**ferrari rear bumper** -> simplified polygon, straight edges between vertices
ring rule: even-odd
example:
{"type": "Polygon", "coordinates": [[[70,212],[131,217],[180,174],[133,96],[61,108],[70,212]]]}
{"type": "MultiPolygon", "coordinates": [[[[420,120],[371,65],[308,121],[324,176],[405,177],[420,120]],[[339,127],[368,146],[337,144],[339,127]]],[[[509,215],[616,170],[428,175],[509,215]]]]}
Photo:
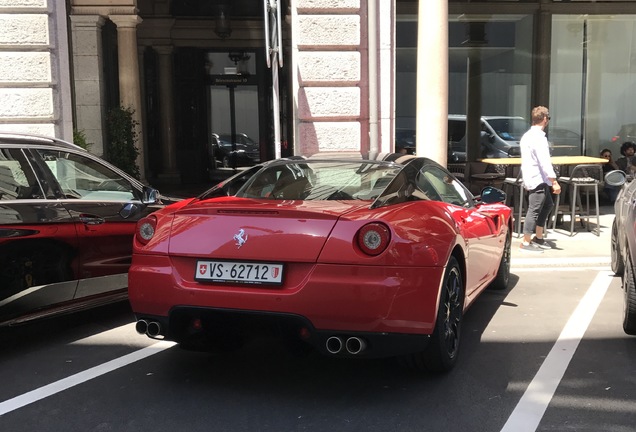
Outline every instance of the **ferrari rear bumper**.
{"type": "Polygon", "coordinates": [[[140,333],[145,333],[151,338],[173,340],[181,344],[183,348],[201,351],[214,351],[241,346],[247,339],[267,335],[273,335],[289,342],[302,342],[310,345],[324,355],[357,358],[381,358],[408,354],[423,351],[428,344],[429,336],[397,333],[332,331],[315,329],[307,319],[298,315],[238,310],[221,310],[210,308],[188,307],[174,307],[168,317],[137,314],[138,322],[137,328],[140,333]]]}
{"type": "Polygon", "coordinates": [[[169,257],[134,255],[129,272],[129,298],[133,311],[140,316],[168,317],[178,308],[198,308],[214,310],[249,311],[259,314],[276,314],[302,317],[314,329],[321,331],[331,330],[348,334],[363,333],[428,335],[432,333],[435,322],[444,267],[402,267],[323,264],[287,264],[286,277],[282,286],[267,286],[238,284],[201,283],[194,280],[195,258],[190,264],[176,265],[169,257]]]}

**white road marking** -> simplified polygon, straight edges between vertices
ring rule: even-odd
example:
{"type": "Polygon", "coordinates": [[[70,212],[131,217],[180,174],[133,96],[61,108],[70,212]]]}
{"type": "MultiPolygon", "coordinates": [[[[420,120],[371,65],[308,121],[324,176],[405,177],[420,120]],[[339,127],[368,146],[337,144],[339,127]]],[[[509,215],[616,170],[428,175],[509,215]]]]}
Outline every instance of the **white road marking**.
{"type": "Polygon", "coordinates": [[[175,345],[175,343],[171,342],[161,341],[150,346],[131,353],[57,381],[0,403],[0,416],[75,386],[135,362],[156,354],[175,345]]]}
{"type": "Polygon", "coordinates": [[[595,279],[566,324],[556,342],[501,431],[506,432],[535,432],[580,342],[584,335],[612,280],[613,272],[603,271],[598,273],[595,279]]]}

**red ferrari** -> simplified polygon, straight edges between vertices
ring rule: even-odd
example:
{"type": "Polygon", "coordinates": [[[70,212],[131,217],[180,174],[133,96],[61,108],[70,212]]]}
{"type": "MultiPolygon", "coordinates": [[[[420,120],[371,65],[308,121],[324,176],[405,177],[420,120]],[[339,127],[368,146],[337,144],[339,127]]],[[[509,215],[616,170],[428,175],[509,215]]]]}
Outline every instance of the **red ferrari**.
{"type": "Polygon", "coordinates": [[[413,158],[404,164],[383,161],[351,160],[281,159],[251,167],[193,199],[181,201],[151,214],[138,222],[131,268],[129,272],[129,298],[137,318],[136,330],[153,338],[173,340],[186,349],[207,350],[235,347],[247,338],[266,329],[274,329],[284,336],[303,341],[326,355],[349,357],[398,357],[408,366],[439,371],[451,370],[457,359],[464,311],[485,288],[506,289],[510,274],[511,210],[503,204],[505,193],[489,186],[476,198],[441,165],[425,158],[413,158]]]}

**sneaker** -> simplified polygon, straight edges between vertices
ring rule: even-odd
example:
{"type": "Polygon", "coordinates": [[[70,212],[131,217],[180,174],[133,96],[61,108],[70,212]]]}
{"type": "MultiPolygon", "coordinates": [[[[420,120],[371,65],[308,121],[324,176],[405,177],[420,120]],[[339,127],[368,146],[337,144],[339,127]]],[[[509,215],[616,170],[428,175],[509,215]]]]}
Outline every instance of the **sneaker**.
{"type": "Polygon", "coordinates": [[[552,249],[551,245],[544,239],[540,239],[534,236],[530,242],[536,245],[540,248],[546,250],[552,249]]]}
{"type": "Polygon", "coordinates": [[[531,241],[530,243],[522,242],[520,246],[520,249],[526,251],[536,252],[543,253],[543,249],[533,242],[531,241]]]}

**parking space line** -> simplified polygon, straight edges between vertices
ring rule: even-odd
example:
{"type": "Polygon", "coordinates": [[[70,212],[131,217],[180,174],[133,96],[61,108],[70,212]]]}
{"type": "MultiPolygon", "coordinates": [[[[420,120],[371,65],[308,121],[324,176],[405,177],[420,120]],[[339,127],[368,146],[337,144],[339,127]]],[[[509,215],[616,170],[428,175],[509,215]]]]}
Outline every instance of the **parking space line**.
{"type": "Polygon", "coordinates": [[[10,399],[0,403],[0,416],[75,386],[135,362],[154,355],[175,345],[174,342],[161,341],[148,347],[139,350],[86,370],[10,399]]]}
{"type": "Polygon", "coordinates": [[[604,296],[613,278],[613,273],[608,271],[601,271],[597,275],[563,329],[559,337],[502,429],[501,432],[535,432],[575,352],[604,296]]]}

